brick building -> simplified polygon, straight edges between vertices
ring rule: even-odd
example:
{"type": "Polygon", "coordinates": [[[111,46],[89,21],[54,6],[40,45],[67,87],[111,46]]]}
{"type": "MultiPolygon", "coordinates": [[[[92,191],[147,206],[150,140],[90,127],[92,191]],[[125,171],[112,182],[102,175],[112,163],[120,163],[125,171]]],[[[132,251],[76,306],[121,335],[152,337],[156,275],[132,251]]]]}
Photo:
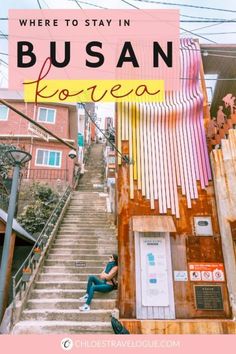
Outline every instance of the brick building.
{"type": "MultiPolygon", "coordinates": [[[[55,183],[55,181],[72,184],[73,182],[76,159],[73,160],[69,158],[68,154],[71,149],[54,138],[39,130],[33,125],[13,111],[0,104],[0,143],[12,144],[17,147],[23,148],[32,155],[32,160],[28,163],[28,168],[24,173],[24,178],[30,180],[36,180],[51,183],[55,183]]],[[[25,103],[21,94],[17,92],[3,89],[0,89],[0,97],[4,99],[13,105],[18,109],[61,138],[65,141],[75,146],[77,152],[78,113],[76,104],[64,103],[60,103],[38,104],[38,107],[33,103],[25,103]]]]}

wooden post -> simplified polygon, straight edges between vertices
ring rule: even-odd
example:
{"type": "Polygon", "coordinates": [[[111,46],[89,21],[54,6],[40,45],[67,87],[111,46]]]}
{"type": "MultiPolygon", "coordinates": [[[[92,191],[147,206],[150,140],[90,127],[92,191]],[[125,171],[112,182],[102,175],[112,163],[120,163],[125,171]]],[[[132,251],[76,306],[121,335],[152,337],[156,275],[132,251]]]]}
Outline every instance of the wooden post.
{"type": "Polygon", "coordinates": [[[13,231],[11,235],[10,248],[10,250],[8,259],[7,272],[7,278],[6,285],[4,293],[4,308],[3,313],[4,313],[7,307],[9,296],[9,292],[11,280],[11,273],[13,260],[14,252],[15,245],[16,233],[13,231]]]}

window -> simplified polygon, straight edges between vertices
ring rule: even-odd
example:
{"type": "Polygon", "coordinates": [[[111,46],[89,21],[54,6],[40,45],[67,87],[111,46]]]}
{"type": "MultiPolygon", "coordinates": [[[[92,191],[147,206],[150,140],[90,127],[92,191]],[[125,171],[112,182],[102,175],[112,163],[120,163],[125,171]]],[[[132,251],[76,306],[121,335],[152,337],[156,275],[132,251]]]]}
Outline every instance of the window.
{"type": "Polygon", "coordinates": [[[217,81],[218,75],[216,74],[206,74],[205,77],[206,88],[207,92],[208,100],[208,104],[211,104],[214,96],[214,92],[217,81]]]}
{"type": "Polygon", "coordinates": [[[4,106],[5,105],[0,105],[0,121],[4,121],[8,120],[8,114],[9,110],[8,107],[4,106]]]}
{"type": "Polygon", "coordinates": [[[36,155],[36,165],[40,166],[59,167],[60,169],[61,165],[61,152],[59,151],[55,151],[38,149],[36,155]]]}
{"type": "Polygon", "coordinates": [[[40,107],[38,111],[38,121],[48,123],[53,124],[55,123],[56,111],[55,109],[44,108],[40,107]]]}

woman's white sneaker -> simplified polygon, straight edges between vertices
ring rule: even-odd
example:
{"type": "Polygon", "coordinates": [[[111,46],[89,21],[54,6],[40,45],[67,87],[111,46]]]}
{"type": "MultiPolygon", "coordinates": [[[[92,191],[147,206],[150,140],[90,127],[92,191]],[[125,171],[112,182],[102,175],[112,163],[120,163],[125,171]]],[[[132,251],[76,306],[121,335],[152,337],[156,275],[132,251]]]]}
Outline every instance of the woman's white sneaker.
{"type": "Polygon", "coordinates": [[[82,305],[84,306],[79,307],[80,311],[81,311],[85,312],[90,311],[90,306],[86,304],[82,305]]]}
{"type": "Polygon", "coordinates": [[[88,294],[86,294],[78,299],[81,301],[82,301],[86,302],[88,298],[88,294]]]}

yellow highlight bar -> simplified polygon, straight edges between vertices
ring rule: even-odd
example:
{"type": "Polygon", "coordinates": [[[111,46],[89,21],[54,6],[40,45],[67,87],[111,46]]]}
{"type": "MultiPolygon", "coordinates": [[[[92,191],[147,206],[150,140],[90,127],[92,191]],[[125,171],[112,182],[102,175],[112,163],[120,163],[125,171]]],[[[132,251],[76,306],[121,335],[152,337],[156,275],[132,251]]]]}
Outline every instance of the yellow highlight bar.
{"type": "Polygon", "coordinates": [[[25,102],[140,102],[164,102],[164,80],[46,80],[32,81],[26,80],[24,83],[24,96],[25,102]]]}

